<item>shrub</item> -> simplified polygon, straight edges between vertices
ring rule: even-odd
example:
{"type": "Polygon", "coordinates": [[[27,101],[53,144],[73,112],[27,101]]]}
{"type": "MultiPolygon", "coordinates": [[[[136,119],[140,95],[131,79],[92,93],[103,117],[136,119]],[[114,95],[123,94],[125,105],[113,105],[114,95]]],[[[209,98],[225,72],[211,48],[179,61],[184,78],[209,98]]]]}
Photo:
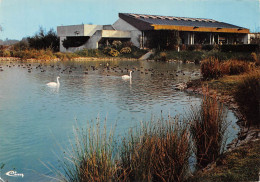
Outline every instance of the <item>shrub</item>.
{"type": "Polygon", "coordinates": [[[85,49],[81,50],[74,53],[76,54],[83,57],[100,57],[102,54],[100,50],[96,49],[85,49]]]}
{"type": "Polygon", "coordinates": [[[125,47],[121,49],[120,52],[122,54],[127,54],[131,53],[131,48],[129,47],[125,47]]]}
{"type": "Polygon", "coordinates": [[[11,55],[10,51],[8,50],[4,50],[2,54],[3,54],[3,57],[10,57],[11,55]]]}
{"type": "Polygon", "coordinates": [[[46,33],[42,27],[38,30],[40,31],[33,36],[34,37],[29,37],[27,38],[29,45],[30,48],[36,49],[38,50],[43,49],[47,49],[49,48],[53,50],[54,51],[58,51],[59,47],[59,38],[57,36],[56,32],[52,29],[51,29],[46,33]]]}
{"type": "Polygon", "coordinates": [[[127,42],[123,42],[123,47],[130,47],[130,48],[134,46],[132,42],[130,41],[125,41],[127,42]]]}
{"type": "Polygon", "coordinates": [[[181,52],[182,51],[186,51],[187,48],[185,44],[182,44],[180,47],[181,52]]]}
{"type": "Polygon", "coordinates": [[[202,45],[198,44],[195,44],[197,45],[193,45],[195,46],[195,50],[197,51],[201,51],[202,49],[202,45]]]}
{"type": "Polygon", "coordinates": [[[109,54],[109,52],[110,52],[112,48],[110,47],[105,47],[103,50],[104,55],[105,54],[109,54]]]}
{"type": "Polygon", "coordinates": [[[213,50],[214,49],[214,45],[202,45],[202,50],[209,51],[213,50]]]}
{"type": "Polygon", "coordinates": [[[194,145],[196,160],[197,158],[197,168],[204,168],[210,163],[216,160],[224,150],[226,139],[226,132],[228,125],[225,119],[226,117],[226,111],[223,107],[223,105],[219,105],[217,101],[216,95],[210,98],[208,91],[204,89],[204,94],[202,102],[200,107],[194,107],[190,112],[189,121],[190,119],[190,130],[194,145]]]}
{"type": "Polygon", "coordinates": [[[13,45],[13,49],[16,51],[24,50],[29,49],[29,46],[28,41],[24,40],[23,40],[21,41],[20,41],[17,43],[13,45]]]}
{"type": "Polygon", "coordinates": [[[259,46],[260,45],[252,44],[240,44],[238,45],[221,45],[220,48],[222,52],[256,52],[258,50],[259,46]]]}
{"type": "Polygon", "coordinates": [[[260,64],[260,55],[259,54],[257,55],[254,51],[253,53],[252,51],[251,56],[253,60],[256,64],[258,67],[260,64]]]}
{"type": "Polygon", "coordinates": [[[259,125],[260,117],[260,72],[258,71],[254,71],[246,75],[238,85],[236,90],[234,94],[234,97],[237,102],[239,106],[240,110],[246,118],[248,122],[249,125],[253,124],[254,125],[259,125]]]}
{"type": "Polygon", "coordinates": [[[112,47],[116,49],[120,49],[121,45],[122,47],[122,42],[120,41],[114,40],[112,43],[112,47]]]}
{"type": "Polygon", "coordinates": [[[227,61],[223,61],[225,62],[221,63],[221,69],[222,75],[235,75],[243,73],[248,71],[252,68],[254,64],[245,62],[243,61],[233,60],[229,60],[227,61]]]}
{"type": "Polygon", "coordinates": [[[201,72],[204,79],[216,79],[222,76],[220,68],[220,63],[218,59],[213,58],[209,58],[204,60],[201,62],[201,72]]]}
{"type": "Polygon", "coordinates": [[[111,48],[111,49],[108,54],[113,57],[115,57],[119,56],[120,53],[115,49],[111,48]]]}
{"type": "Polygon", "coordinates": [[[166,61],[167,60],[166,56],[167,58],[167,53],[165,52],[160,52],[160,60],[162,61],[166,61]]]}
{"type": "Polygon", "coordinates": [[[224,75],[235,75],[250,71],[251,70],[254,68],[255,68],[255,63],[250,63],[243,61],[233,60],[223,61],[221,62],[217,59],[211,57],[211,58],[206,59],[201,62],[201,72],[204,79],[216,79],[224,75]]]}
{"type": "Polygon", "coordinates": [[[67,58],[66,53],[65,53],[58,52],[54,54],[56,57],[62,60],[66,60],[67,58]]]}
{"type": "Polygon", "coordinates": [[[196,49],[195,45],[188,45],[187,48],[189,51],[194,51],[196,49]]]}

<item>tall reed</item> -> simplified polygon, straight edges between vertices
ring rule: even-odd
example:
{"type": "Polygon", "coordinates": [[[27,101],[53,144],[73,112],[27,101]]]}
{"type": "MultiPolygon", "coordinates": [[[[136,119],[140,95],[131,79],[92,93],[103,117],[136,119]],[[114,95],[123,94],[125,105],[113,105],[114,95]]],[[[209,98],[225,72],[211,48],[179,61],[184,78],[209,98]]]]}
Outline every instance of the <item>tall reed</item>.
{"type": "Polygon", "coordinates": [[[218,59],[211,57],[212,58],[204,59],[201,63],[201,71],[203,78],[207,80],[210,79],[217,79],[225,75],[235,75],[247,72],[255,68],[255,63],[253,63],[237,60],[233,60],[219,61],[218,59]]]}
{"type": "Polygon", "coordinates": [[[208,90],[204,88],[204,94],[201,105],[200,107],[192,107],[189,117],[190,123],[190,130],[193,141],[197,163],[197,168],[202,168],[206,167],[209,163],[213,162],[223,151],[225,146],[226,138],[226,131],[228,126],[228,122],[226,120],[226,111],[221,104],[218,104],[215,94],[212,98],[209,95],[208,90]]]}
{"type": "Polygon", "coordinates": [[[88,124],[86,132],[82,129],[76,128],[75,131],[75,144],[71,144],[71,151],[67,153],[64,160],[62,165],[65,175],[60,177],[62,177],[64,181],[82,182],[93,181],[117,181],[116,176],[117,166],[113,154],[116,148],[115,141],[113,137],[113,130],[112,128],[108,134],[105,126],[102,130],[99,123],[97,123],[88,124]]]}
{"type": "Polygon", "coordinates": [[[88,125],[88,129],[86,131],[78,129],[75,129],[75,144],[71,144],[71,150],[65,156],[62,165],[64,173],[55,171],[60,177],[61,181],[73,181],[77,182],[94,181],[179,181],[183,181],[188,174],[189,166],[189,159],[191,156],[191,146],[188,127],[186,123],[180,123],[177,118],[170,118],[166,120],[162,119],[155,121],[143,122],[140,127],[136,127],[128,132],[129,134],[120,139],[120,147],[117,146],[113,136],[114,132],[112,128],[108,134],[106,128],[100,129],[100,125],[88,125]]]}
{"type": "Polygon", "coordinates": [[[204,59],[201,63],[201,72],[204,79],[216,79],[222,76],[221,69],[221,65],[219,60],[215,58],[211,57],[212,58],[204,59]]]}
{"type": "Polygon", "coordinates": [[[124,175],[121,176],[121,180],[134,181],[183,181],[187,174],[189,167],[189,163],[188,161],[191,155],[191,147],[188,128],[185,123],[179,123],[178,119],[169,118],[168,120],[161,119],[157,121],[144,122],[141,127],[138,127],[130,131],[129,135],[123,139],[122,145],[120,151],[121,166],[124,171],[124,175]]]}

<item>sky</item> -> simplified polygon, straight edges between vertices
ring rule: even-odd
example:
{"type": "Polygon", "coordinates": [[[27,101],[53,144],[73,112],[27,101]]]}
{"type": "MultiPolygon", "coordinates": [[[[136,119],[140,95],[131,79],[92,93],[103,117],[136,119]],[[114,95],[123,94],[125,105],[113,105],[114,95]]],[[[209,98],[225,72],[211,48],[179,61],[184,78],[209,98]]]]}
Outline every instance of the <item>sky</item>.
{"type": "Polygon", "coordinates": [[[0,0],[0,39],[4,40],[7,38],[20,40],[24,37],[35,35],[41,26],[47,31],[58,26],[63,25],[92,24],[113,24],[118,18],[118,13],[132,13],[158,15],[173,16],[199,18],[209,18],[247,28],[249,28],[251,32],[260,32],[260,0],[0,0]]]}

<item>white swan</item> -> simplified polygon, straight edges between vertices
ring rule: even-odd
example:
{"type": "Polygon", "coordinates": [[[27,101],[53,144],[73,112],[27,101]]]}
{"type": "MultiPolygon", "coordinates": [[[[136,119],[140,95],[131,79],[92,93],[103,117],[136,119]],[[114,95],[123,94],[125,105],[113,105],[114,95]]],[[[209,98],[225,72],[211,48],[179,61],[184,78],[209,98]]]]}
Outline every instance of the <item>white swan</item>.
{"type": "Polygon", "coordinates": [[[59,77],[60,79],[59,75],[57,78],[57,82],[50,82],[46,84],[47,86],[52,87],[59,87],[60,86],[59,77]]]}
{"type": "Polygon", "coordinates": [[[124,75],[123,74],[122,79],[131,79],[132,77],[132,73],[131,75],[132,71],[130,71],[130,75],[124,75]]]}

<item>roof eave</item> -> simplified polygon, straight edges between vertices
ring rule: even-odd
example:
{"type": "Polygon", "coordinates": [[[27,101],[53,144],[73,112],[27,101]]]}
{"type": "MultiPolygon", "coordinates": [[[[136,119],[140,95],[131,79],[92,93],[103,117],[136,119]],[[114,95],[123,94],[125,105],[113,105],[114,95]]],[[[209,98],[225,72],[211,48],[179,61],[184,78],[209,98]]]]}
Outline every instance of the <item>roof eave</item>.
{"type": "Polygon", "coordinates": [[[161,25],[153,24],[150,26],[152,26],[154,30],[172,30],[185,31],[202,32],[209,32],[226,33],[250,33],[249,29],[239,28],[229,28],[211,27],[198,27],[188,26],[170,25],[161,25]]]}

